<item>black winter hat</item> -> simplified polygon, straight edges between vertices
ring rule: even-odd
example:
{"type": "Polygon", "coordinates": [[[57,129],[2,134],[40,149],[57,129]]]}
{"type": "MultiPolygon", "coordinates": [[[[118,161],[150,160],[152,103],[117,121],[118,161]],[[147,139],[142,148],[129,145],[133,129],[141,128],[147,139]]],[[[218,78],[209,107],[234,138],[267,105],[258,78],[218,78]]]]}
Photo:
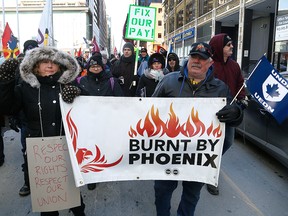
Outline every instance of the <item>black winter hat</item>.
{"type": "Polygon", "coordinates": [[[162,68],[164,68],[165,64],[165,60],[163,55],[159,53],[153,53],[150,57],[148,61],[148,67],[151,68],[152,68],[152,64],[155,62],[158,62],[162,64],[162,68]]]}
{"type": "Polygon", "coordinates": [[[128,42],[126,43],[125,43],[123,47],[123,52],[125,48],[129,48],[132,52],[133,55],[134,53],[134,47],[132,43],[128,42]]]}
{"type": "Polygon", "coordinates": [[[93,65],[100,65],[104,70],[104,65],[102,60],[102,56],[101,53],[97,52],[95,54],[90,57],[87,63],[87,69],[89,72],[89,68],[93,65]]]}
{"type": "Polygon", "coordinates": [[[229,35],[225,35],[223,38],[223,47],[225,47],[226,46],[228,42],[232,41],[231,37],[229,35]]]}
{"type": "Polygon", "coordinates": [[[34,40],[27,40],[26,42],[25,40],[23,51],[24,55],[26,51],[29,50],[30,50],[34,48],[38,47],[38,42],[34,40]]]}

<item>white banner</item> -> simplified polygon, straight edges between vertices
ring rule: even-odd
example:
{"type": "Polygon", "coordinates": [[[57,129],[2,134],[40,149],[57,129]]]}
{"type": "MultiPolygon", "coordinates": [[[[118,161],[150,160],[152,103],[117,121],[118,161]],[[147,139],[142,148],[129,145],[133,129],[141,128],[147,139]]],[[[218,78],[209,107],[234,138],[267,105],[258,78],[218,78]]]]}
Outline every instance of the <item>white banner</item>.
{"type": "Polygon", "coordinates": [[[196,181],[216,185],[218,181],[223,143],[225,134],[225,124],[219,122],[215,114],[219,110],[226,105],[226,100],[222,98],[156,98],[110,97],[81,96],[76,98],[73,104],[64,103],[61,99],[61,109],[76,185],[80,186],[87,183],[127,180],[162,180],[166,179],[196,181]]]}
{"type": "Polygon", "coordinates": [[[80,205],[80,190],[75,185],[71,164],[69,158],[68,148],[65,136],[61,137],[26,138],[27,146],[27,156],[29,168],[29,175],[31,194],[32,206],[33,212],[42,212],[66,209],[80,205]]]}

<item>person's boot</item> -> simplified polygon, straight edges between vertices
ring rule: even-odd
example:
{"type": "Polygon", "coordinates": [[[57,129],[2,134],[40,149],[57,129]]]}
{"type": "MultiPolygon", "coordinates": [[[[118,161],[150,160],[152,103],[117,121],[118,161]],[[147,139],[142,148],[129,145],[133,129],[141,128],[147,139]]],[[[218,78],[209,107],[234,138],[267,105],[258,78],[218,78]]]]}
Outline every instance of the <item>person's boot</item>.
{"type": "Polygon", "coordinates": [[[88,190],[94,190],[96,187],[96,183],[92,183],[87,185],[88,190]]]}
{"type": "Polygon", "coordinates": [[[217,187],[213,185],[206,184],[207,190],[210,194],[215,195],[219,195],[219,187],[217,187]]]}
{"type": "Polygon", "coordinates": [[[19,195],[22,196],[26,196],[30,194],[30,187],[27,185],[25,183],[19,191],[19,195]]]}

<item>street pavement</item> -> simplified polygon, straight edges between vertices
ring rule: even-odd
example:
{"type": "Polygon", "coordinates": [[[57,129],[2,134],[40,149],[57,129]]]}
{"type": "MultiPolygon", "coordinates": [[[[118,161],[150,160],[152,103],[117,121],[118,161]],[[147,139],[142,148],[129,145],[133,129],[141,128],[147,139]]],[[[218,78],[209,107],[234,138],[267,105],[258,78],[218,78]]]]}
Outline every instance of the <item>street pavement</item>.
{"type": "MultiPolygon", "coordinates": [[[[236,139],[235,143],[222,159],[222,167],[219,180],[220,190],[220,196],[213,196],[208,193],[204,186],[201,192],[201,197],[194,216],[288,216],[288,170],[276,161],[248,143],[243,144],[241,139],[236,139]]],[[[81,187],[81,191],[86,207],[85,211],[87,216],[149,216],[157,215],[154,204],[154,198],[153,181],[124,181],[122,182],[110,182],[97,184],[97,188],[92,191],[87,190],[86,186],[81,187]]],[[[39,213],[32,212],[31,200],[31,196],[21,197],[18,194],[19,190],[23,184],[23,174],[21,170],[22,159],[21,146],[18,133],[8,129],[4,135],[5,154],[6,156],[4,165],[0,169],[0,216],[30,216],[39,215],[39,213]]],[[[181,184],[179,183],[178,187],[174,193],[172,199],[171,215],[176,216],[177,206],[179,202],[181,191],[181,184]]],[[[61,210],[59,216],[72,216],[73,214],[67,210],[61,210]]]]}

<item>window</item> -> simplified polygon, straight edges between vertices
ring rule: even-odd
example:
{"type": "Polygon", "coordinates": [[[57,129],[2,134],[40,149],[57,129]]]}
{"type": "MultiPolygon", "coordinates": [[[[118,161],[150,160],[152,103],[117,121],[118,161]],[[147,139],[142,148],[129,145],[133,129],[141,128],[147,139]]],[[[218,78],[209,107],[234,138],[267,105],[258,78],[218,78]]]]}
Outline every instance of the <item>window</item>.
{"type": "Polygon", "coordinates": [[[158,8],[158,13],[162,13],[162,8],[158,8]]]}
{"type": "Polygon", "coordinates": [[[175,24],[177,25],[176,28],[182,27],[183,25],[183,10],[180,10],[177,15],[176,18],[177,23],[175,24]]]}
{"type": "Polygon", "coordinates": [[[162,38],[162,34],[160,33],[158,33],[158,38],[162,38]]]}
{"type": "Polygon", "coordinates": [[[201,16],[207,13],[213,9],[213,0],[201,0],[203,1],[199,1],[199,16],[201,16]]]}
{"type": "Polygon", "coordinates": [[[162,21],[160,20],[158,20],[158,26],[162,26],[162,21]]]}
{"type": "Polygon", "coordinates": [[[195,19],[195,0],[191,1],[186,7],[187,9],[185,10],[186,14],[186,18],[185,23],[189,23],[191,21],[195,19]]]}

